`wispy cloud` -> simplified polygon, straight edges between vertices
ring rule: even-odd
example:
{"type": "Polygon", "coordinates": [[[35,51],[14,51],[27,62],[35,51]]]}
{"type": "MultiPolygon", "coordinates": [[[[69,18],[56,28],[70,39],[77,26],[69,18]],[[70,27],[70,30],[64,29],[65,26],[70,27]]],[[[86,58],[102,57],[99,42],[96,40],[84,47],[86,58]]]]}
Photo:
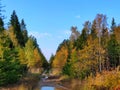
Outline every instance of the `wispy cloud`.
{"type": "Polygon", "coordinates": [[[71,33],[71,31],[69,30],[64,30],[64,32],[63,33],[67,35],[70,35],[71,33]]]}
{"type": "Polygon", "coordinates": [[[82,17],[80,15],[76,15],[75,18],[80,19],[82,17]]]}
{"type": "Polygon", "coordinates": [[[71,31],[69,30],[62,30],[62,32],[56,37],[59,39],[64,39],[69,38],[69,37],[71,33],[71,31]]]}
{"type": "Polygon", "coordinates": [[[37,38],[42,38],[51,37],[52,35],[51,34],[46,32],[42,33],[36,32],[30,32],[29,35],[32,35],[36,37],[37,38]]]}

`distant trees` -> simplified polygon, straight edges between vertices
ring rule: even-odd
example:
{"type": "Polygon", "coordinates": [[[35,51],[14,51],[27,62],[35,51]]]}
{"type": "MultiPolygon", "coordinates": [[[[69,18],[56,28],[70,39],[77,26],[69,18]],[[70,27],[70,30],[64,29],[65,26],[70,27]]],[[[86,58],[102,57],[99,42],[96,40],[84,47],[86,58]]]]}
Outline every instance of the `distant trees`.
{"type": "Polygon", "coordinates": [[[52,64],[55,56],[52,54],[49,60],[49,63],[50,67],[48,68],[52,68],[52,64]]]}
{"type": "Polygon", "coordinates": [[[58,50],[54,58],[54,60],[52,64],[52,67],[57,68],[61,68],[62,70],[62,68],[65,64],[68,57],[68,47],[67,46],[69,41],[65,40],[64,40],[62,44],[60,45],[58,50]]]}

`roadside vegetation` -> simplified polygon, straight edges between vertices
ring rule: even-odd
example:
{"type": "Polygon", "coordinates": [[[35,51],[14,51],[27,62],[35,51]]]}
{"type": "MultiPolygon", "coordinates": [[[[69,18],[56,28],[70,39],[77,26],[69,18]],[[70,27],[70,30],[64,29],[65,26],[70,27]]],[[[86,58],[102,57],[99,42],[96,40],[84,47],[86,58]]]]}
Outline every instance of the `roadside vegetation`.
{"type": "MultiPolygon", "coordinates": [[[[48,75],[52,77],[60,77],[58,78],[60,81],[64,81],[75,80],[73,85],[78,85],[78,83],[74,83],[79,81],[82,82],[82,89],[85,90],[119,90],[120,88],[120,25],[117,25],[114,18],[112,19],[111,23],[112,24],[108,26],[107,20],[107,16],[103,14],[97,14],[95,18],[92,22],[88,21],[85,22],[82,30],[78,30],[77,26],[72,26],[71,29],[71,34],[69,39],[63,41],[59,46],[57,50],[55,55],[51,55],[51,57],[48,63],[39,46],[35,37],[33,36],[29,36],[27,30],[26,25],[23,19],[20,22],[15,10],[11,15],[9,23],[7,27],[5,29],[4,24],[4,17],[0,11],[0,85],[0,86],[4,86],[14,84],[21,81],[22,82],[26,82],[28,83],[33,81],[36,82],[39,80],[39,75],[40,75],[45,71],[46,71],[45,75],[48,75]]],[[[1,10],[2,12],[2,7],[1,10]]]]}
{"type": "MultiPolygon", "coordinates": [[[[47,68],[48,64],[48,63],[42,52],[37,43],[37,41],[35,37],[33,36],[28,36],[28,34],[27,30],[26,25],[23,19],[22,18],[21,22],[20,22],[17,15],[15,11],[12,12],[10,19],[9,24],[6,29],[4,26],[4,17],[1,12],[0,12],[0,86],[4,86],[11,84],[13,84],[21,80],[21,78],[22,78],[29,74],[33,73],[37,73],[41,74],[44,70],[45,69],[47,68]]],[[[2,8],[0,8],[0,11],[3,11],[2,10],[2,8]]]]}
{"type": "MultiPolygon", "coordinates": [[[[82,81],[86,81],[90,84],[88,86],[92,88],[95,88],[95,90],[107,90],[111,89],[111,90],[116,88],[119,87],[120,82],[119,72],[120,68],[120,26],[116,24],[114,17],[113,19],[112,19],[110,27],[108,27],[107,18],[107,16],[103,14],[97,14],[93,22],[87,21],[84,23],[83,28],[80,32],[76,26],[71,27],[71,35],[69,39],[68,40],[64,40],[59,46],[56,53],[53,58],[53,54],[51,57],[52,57],[50,61],[51,71],[52,74],[54,75],[58,75],[65,76],[64,79],[66,77],[70,79],[78,79],[82,81]]],[[[89,89],[84,89],[87,90],[89,89]]]]}

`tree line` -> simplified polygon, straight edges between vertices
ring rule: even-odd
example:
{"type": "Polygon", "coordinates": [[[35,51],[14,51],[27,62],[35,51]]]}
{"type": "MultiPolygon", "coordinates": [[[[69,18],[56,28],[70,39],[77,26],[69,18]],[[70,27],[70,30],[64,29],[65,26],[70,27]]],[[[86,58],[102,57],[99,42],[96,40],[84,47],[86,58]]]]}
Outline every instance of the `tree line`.
{"type": "Polygon", "coordinates": [[[22,19],[20,23],[17,15],[15,11],[12,12],[11,16],[7,29],[4,26],[4,22],[2,16],[0,18],[0,86],[6,85],[14,83],[18,81],[29,71],[33,68],[37,68],[41,69],[41,72],[47,67],[48,63],[46,59],[38,45],[36,38],[33,36],[28,36],[28,31],[27,33],[26,25],[23,19],[22,19]]]}
{"type": "Polygon", "coordinates": [[[60,72],[58,72],[58,74],[67,75],[72,78],[78,78],[83,79],[88,76],[91,75],[95,76],[98,71],[100,73],[105,70],[111,71],[109,70],[113,70],[120,65],[120,26],[116,24],[115,19],[113,18],[111,23],[111,27],[108,27],[107,18],[107,16],[103,14],[97,14],[95,18],[92,23],[90,21],[86,21],[83,26],[83,28],[80,33],[80,30],[79,32],[76,26],[72,26],[71,29],[71,34],[69,39],[63,41],[59,46],[57,50],[55,55],[52,55],[50,59],[50,63],[51,71],[55,68],[60,70],[60,72]]]}

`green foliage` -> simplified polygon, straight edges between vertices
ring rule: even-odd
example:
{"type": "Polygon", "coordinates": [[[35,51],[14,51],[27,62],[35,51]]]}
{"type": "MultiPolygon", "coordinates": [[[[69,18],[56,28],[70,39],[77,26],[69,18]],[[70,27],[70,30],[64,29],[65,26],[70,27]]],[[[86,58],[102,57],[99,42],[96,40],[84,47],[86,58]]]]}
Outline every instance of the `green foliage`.
{"type": "Polygon", "coordinates": [[[6,33],[5,29],[4,31],[1,31],[0,36],[0,87],[1,85],[5,85],[9,84],[14,83],[19,80],[23,73],[23,67],[22,64],[21,66],[18,58],[18,54],[16,50],[15,49],[11,49],[10,47],[11,43],[11,41],[7,34],[6,33]]]}
{"type": "Polygon", "coordinates": [[[48,65],[48,61],[47,63],[46,59],[39,48],[37,42],[35,38],[31,36],[31,37],[28,38],[28,36],[24,21],[23,19],[20,25],[17,15],[15,11],[14,10],[11,16],[10,24],[8,30],[5,30],[4,27],[4,23],[1,17],[0,18],[0,86],[11,84],[18,82],[20,79],[20,78],[24,76],[28,70],[28,68],[34,67],[39,68],[46,68],[48,65]]]}
{"type": "Polygon", "coordinates": [[[74,45],[78,51],[78,49],[83,49],[86,44],[87,37],[87,33],[85,28],[84,30],[83,28],[82,33],[75,42],[75,45],[74,45]]]}
{"type": "Polygon", "coordinates": [[[92,26],[91,31],[91,35],[93,39],[96,39],[97,37],[97,32],[98,34],[96,24],[96,20],[94,20],[92,26]]]}
{"type": "Polygon", "coordinates": [[[14,50],[7,48],[9,49],[5,49],[2,56],[0,56],[1,57],[0,62],[0,86],[3,85],[11,84],[17,82],[20,78],[21,76],[22,78],[23,72],[23,67],[24,66],[20,65],[20,63],[18,59],[17,52],[14,50]]]}
{"type": "Polygon", "coordinates": [[[0,31],[1,33],[4,29],[4,23],[1,17],[0,20],[0,31]]]}
{"type": "Polygon", "coordinates": [[[114,35],[111,35],[111,38],[109,42],[108,41],[108,45],[107,49],[108,47],[108,52],[110,59],[110,63],[112,67],[115,67],[119,65],[117,64],[120,64],[119,60],[120,52],[120,46],[116,40],[114,35]]]}
{"type": "Polygon", "coordinates": [[[36,62],[34,58],[34,53],[33,55],[35,47],[34,44],[34,40],[33,42],[32,38],[29,38],[29,39],[26,44],[25,47],[25,55],[27,62],[27,66],[29,67],[33,67],[34,66],[36,62]]]}
{"type": "Polygon", "coordinates": [[[50,68],[52,68],[52,64],[55,56],[52,54],[49,61],[50,68]]]}
{"type": "Polygon", "coordinates": [[[68,46],[69,44],[69,40],[63,40],[63,41],[58,47],[56,52],[57,52],[64,46],[68,46]]]}
{"type": "Polygon", "coordinates": [[[36,39],[33,37],[29,37],[29,38],[26,44],[25,45],[25,50],[24,48],[25,52],[25,58],[27,65],[28,68],[36,67],[40,67],[38,68],[42,67],[47,68],[48,66],[48,61],[47,63],[46,59],[38,47],[38,45],[36,39]]]}
{"type": "Polygon", "coordinates": [[[51,68],[53,68],[57,67],[62,68],[62,73],[72,78],[78,78],[83,79],[89,76],[90,75],[95,76],[98,71],[107,70],[111,70],[109,69],[114,68],[120,65],[120,26],[116,26],[114,19],[112,22],[112,26],[111,26],[114,31],[113,33],[110,32],[107,25],[107,20],[106,15],[101,14],[97,14],[96,18],[95,19],[92,24],[91,26],[91,23],[89,21],[85,22],[84,27],[81,32],[83,32],[82,33],[78,35],[79,32],[78,32],[76,27],[72,27],[72,33],[70,37],[70,40],[64,40],[59,46],[54,59],[52,63],[53,67],[51,68]],[[64,61],[64,65],[63,63],[64,61]]]}
{"type": "Polygon", "coordinates": [[[111,32],[113,33],[116,26],[116,23],[114,18],[112,18],[111,27],[111,32]]]}
{"type": "Polygon", "coordinates": [[[77,53],[75,49],[72,50],[71,48],[69,48],[69,51],[71,51],[68,59],[65,65],[63,68],[62,72],[63,72],[63,74],[70,76],[72,78],[72,77],[77,77],[77,73],[75,72],[75,67],[74,66],[75,66],[75,63],[78,62],[78,56],[77,56],[77,53]],[[71,50],[70,50],[71,49],[71,50]]]}
{"type": "Polygon", "coordinates": [[[10,38],[13,39],[12,41],[14,41],[15,38],[17,43],[18,44],[14,43],[16,44],[13,43],[14,46],[24,46],[25,44],[24,40],[21,29],[19,21],[15,11],[14,10],[11,16],[10,25],[10,37],[13,37],[14,34],[14,38],[10,38]],[[11,35],[11,33],[12,33],[12,34],[11,35]]]}
{"type": "Polygon", "coordinates": [[[71,66],[73,66],[69,63],[66,63],[64,67],[63,68],[62,73],[69,76],[73,76],[71,75],[72,73],[71,66]]]}
{"type": "Polygon", "coordinates": [[[22,20],[20,24],[21,30],[23,36],[23,40],[25,44],[26,43],[28,39],[28,33],[26,27],[26,25],[23,19],[22,20]]]}

